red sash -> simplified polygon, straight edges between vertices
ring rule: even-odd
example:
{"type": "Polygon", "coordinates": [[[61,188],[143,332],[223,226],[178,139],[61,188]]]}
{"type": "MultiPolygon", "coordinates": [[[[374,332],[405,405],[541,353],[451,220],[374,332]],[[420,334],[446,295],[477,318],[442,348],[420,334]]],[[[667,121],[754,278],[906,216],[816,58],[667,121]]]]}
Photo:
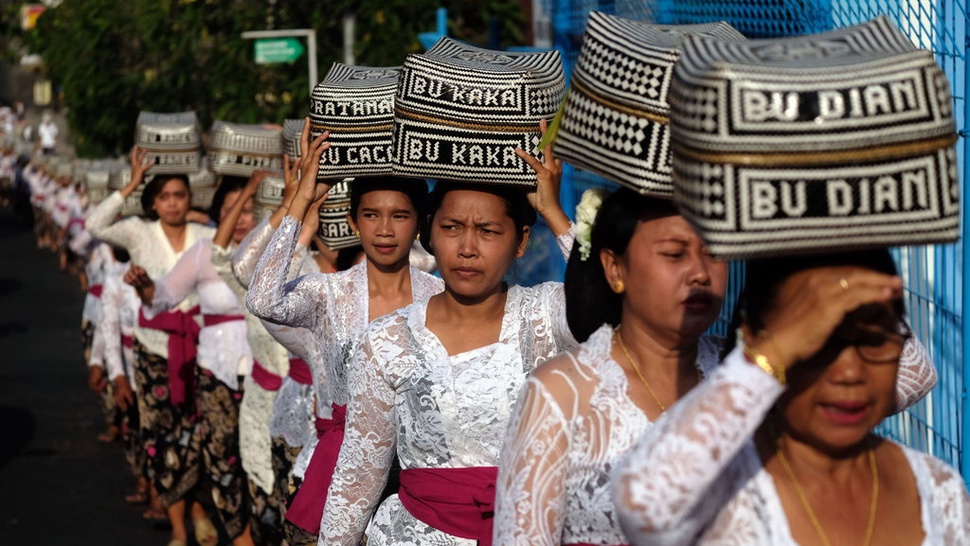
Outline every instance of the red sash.
{"type": "Polygon", "coordinates": [[[312,374],[308,365],[304,360],[297,358],[291,358],[289,361],[289,376],[296,382],[302,385],[312,385],[312,374]]]}
{"type": "Polygon", "coordinates": [[[319,440],[315,448],[300,487],[286,513],[286,519],[309,533],[318,534],[329,488],[331,483],[337,460],[344,437],[344,430],[346,415],[346,406],[332,404],[332,419],[323,419],[317,418],[315,424],[319,440]]]}
{"type": "Polygon", "coordinates": [[[480,546],[492,546],[492,527],[494,511],[495,485],[498,471],[497,467],[467,467],[463,468],[430,468],[406,469],[401,471],[399,497],[405,508],[417,519],[443,532],[466,539],[477,539],[480,546]]]}
{"type": "Polygon", "coordinates": [[[203,322],[205,327],[209,327],[232,321],[241,321],[246,319],[243,315],[228,315],[206,314],[203,317],[203,322]]]}
{"type": "Polygon", "coordinates": [[[125,335],[121,335],[121,342],[124,347],[128,348],[132,348],[134,345],[134,337],[132,336],[125,335]]]}
{"type": "Polygon", "coordinates": [[[149,321],[144,315],[143,309],[139,309],[139,327],[160,330],[169,334],[168,343],[168,364],[170,397],[172,402],[177,405],[184,403],[187,399],[190,385],[194,384],[196,349],[200,329],[193,317],[201,312],[198,305],[186,312],[178,311],[163,312],[149,321]]]}
{"type": "Polygon", "coordinates": [[[96,284],[89,287],[88,292],[93,296],[97,298],[101,298],[103,291],[103,284],[96,284]]]}
{"type": "Polygon", "coordinates": [[[256,384],[268,391],[278,391],[282,383],[282,378],[264,367],[256,360],[254,358],[252,373],[252,377],[256,384]]]}

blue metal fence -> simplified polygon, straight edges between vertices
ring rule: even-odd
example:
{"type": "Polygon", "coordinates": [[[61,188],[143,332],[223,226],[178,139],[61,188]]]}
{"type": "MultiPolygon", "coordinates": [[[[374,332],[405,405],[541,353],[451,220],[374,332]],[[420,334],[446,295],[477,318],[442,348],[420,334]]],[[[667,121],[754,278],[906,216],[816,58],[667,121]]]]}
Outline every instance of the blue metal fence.
{"type": "MultiPolygon", "coordinates": [[[[970,141],[965,137],[970,125],[970,108],[968,104],[967,9],[961,0],[545,0],[542,7],[551,17],[554,46],[562,52],[569,68],[577,60],[588,11],[597,10],[633,19],[669,24],[678,24],[726,20],[750,38],[777,37],[805,34],[861,22],[885,13],[919,46],[934,51],[952,86],[959,133],[958,156],[961,174],[965,172],[964,163],[970,141]]],[[[964,252],[968,234],[970,212],[964,207],[963,237],[959,244],[905,249],[894,251],[906,284],[908,310],[913,329],[927,347],[939,372],[939,384],[924,400],[906,412],[884,421],[882,433],[910,446],[932,454],[961,469],[970,481],[970,408],[970,367],[964,367],[963,354],[970,349],[970,336],[966,336],[962,310],[970,307],[970,295],[962,289],[970,270],[964,269],[964,252]]],[[[563,265],[548,232],[539,228],[534,246],[512,274],[513,280],[526,284],[561,278],[563,265]]],[[[567,167],[561,197],[568,213],[573,209],[583,191],[592,186],[612,186],[599,177],[567,167]]],[[[744,264],[732,264],[728,300],[721,320],[713,329],[724,334],[744,264]]],[[[961,193],[967,194],[966,184],[961,182],[961,193]]]]}

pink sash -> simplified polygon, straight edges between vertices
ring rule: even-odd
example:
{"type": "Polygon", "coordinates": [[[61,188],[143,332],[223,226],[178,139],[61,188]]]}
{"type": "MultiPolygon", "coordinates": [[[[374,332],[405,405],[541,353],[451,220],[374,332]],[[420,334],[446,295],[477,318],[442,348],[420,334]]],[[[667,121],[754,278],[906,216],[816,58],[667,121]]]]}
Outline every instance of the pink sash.
{"type": "Polygon", "coordinates": [[[186,312],[178,311],[164,312],[149,320],[145,317],[142,309],[139,310],[139,327],[160,330],[169,334],[168,343],[168,363],[170,398],[173,403],[177,405],[183,404],[187,400],[190,387],[194,382],[196,350],[200,328],[193,317],[201,312],[198,305],[186,312]]]}
{"type": "Polygon", "coordinates": [[[467,467],[463,468],[430,468],[406,469],[401,471],[399,497],[407,511],[417,519],[443,532],[466,539],[477,539],[480,546],[492,546],[492,527],[494,511],[495,485],[498,471],[497,467],[467,467]]]}
{"type": "Polygon", "coordinates": [[[312,374],[308,365],[304,360],[297,358],[291,358],[289,361],[289,376],[296,382],[302,385],[312,385],[312,374]]]}
{"type": "Polygon", "coordinates": [[[315,424],[319,440],[313,453],[300,488],[286,512],[286,519],[307,532],[315,534],[319,533],[322,516],[337,460],[344,437],[344,430],[346,415],[346,406],[332,404],[332,419],[323,419],[317,418],[315,424]]]}
{"type": "Polygon", "coordinates": [[[278,391],[282,383],[282,378],[264,367],[256,360],[253,361],[252,377],[256,384],[268,391],[278,391]]]}

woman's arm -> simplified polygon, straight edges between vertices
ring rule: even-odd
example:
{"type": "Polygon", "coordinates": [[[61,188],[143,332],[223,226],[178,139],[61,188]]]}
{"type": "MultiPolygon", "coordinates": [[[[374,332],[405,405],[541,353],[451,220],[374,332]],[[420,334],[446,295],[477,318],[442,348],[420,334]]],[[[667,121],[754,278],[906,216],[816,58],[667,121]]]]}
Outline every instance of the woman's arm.
{"type": "MultiPolygon", "coordinates": [[[[150,319],[161,313],[173,308],[197,289],[202,273],[202,265],[211,261],[211,241],[201,240],[184,253],[168,273],[156,280],[142,278],[140,283],[131,283],[138,291],[144,303],[143,311],[146,318],[150,319]],[[151,293],[147,292],[147,287],[151,287],[151,293]]],[[[133,266],[132,271],[137,269],[133,266]]]]}
{"type": "Polygon", "coordinates": [[[232,236],[235,230],[236,224],[249,200],[255,196],[261,181],[268,173],[264,171],[256,171],[250,177],[243,189],[241,194],[229,210],[224,218],[216,218],[218,225],[213,241],[214,246],[221,248],[228,248],[232,241],[232,236]]]}
{"type": "Polygon", "coordinates": [[[672,407],[646,432],[615,469],[612,478],[615,502],[623,530],[633,544],[657,546],[692,544],[702,530],[727,502],[731,493],[729,481],[733,476],[725,470],[758,428],[784,388],[775,378],[745,360],[740,347],[735,349],[715,372],[672,407]]]}
{"type": "Polygon", "coordinates": [[[390,321],[384,320],[372,324],[349,369],[347,381],[350,398],[347,409],[345,435],[331,483],[322,519],[318,546],[333,545],[354,546],[358,544],[386,483],[395,451],[396,441],[394,392],[385,375],[385,371],[390,363],[386,358],[404,349],[396,345],[397,339],[388,339],[385,328],[390,321]]]}

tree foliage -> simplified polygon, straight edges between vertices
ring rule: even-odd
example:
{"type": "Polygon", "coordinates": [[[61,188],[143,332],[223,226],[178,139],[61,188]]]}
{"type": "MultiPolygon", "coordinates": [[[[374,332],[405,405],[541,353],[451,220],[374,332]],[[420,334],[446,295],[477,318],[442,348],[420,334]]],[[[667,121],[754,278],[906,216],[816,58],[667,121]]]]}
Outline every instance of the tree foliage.
{"type": "Polygon", "coordinates": [[[343,15],[353,12],[356,20],[355,62],[372,66],[400,65],[407,54],[422,51],[416,35],[435,29],[435,10],[440,4],[449,8],[449,35],[474,43],[486,43],[489,19],[502,20],[504,45],[520,43],[523,23],[518,0],[456,0],[441,3],[434,0],[334,0],[319,2],[280,0],[258,3],[247,0],[89,0],[64,2],[40,16],[37,29],[25,36],[31,49],[42,54],[51,77],[62,90],[79,155],[94,156],[125,151],[132,143],[134,122],[140,110],[165,112],[195,110],[206,125],[216,118],[239,123],[277,122],[306,115],[309,90],[305,56],[290,64],[256,65],[253,61],[253,43],[240,37],[243,31],[271,28],[314,28],[317,32],[319,72],[322,78],[333,61],[343,60],[343,15]]]}

